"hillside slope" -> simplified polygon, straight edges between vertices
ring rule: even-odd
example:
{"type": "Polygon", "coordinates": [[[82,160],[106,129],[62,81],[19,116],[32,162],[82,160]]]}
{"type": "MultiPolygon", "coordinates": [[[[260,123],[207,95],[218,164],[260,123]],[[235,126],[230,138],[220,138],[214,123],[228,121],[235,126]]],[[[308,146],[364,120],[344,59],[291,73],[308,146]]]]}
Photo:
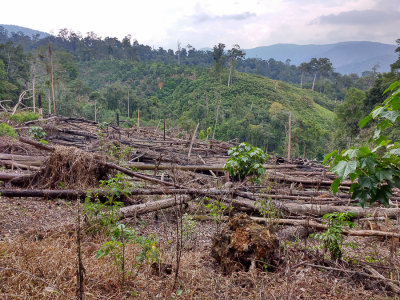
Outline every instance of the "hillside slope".
{"type": "Polygon", "coordinates": [[[160,119],[165,117],[170,124],[179,125],[190,133],[198,122],[200,131],[206,132],[208,127],[210,137],[214,128],[217,111],[218,119],[215,137],[224,140],[236,139],[249,142],[260,147],[268,145],[269,149],[280,154],[284,153],[289,110],[293,115],[294,131],[298,133],[294,138],[294,146],[300,154],[306,150],[313,157],[321,157],[325,152],[326,144],[330,137],[329,131],[333,124],[335,102],[316,92],[299,88],[288,83],[273,80],[260,76],[236,72],[231,87],[226,87],[227,73],[222,74],[221,81],[209,70],[180,67],[176,65],[150,64],[122,61],[99,61],[85,64],[81,69],[80,79],[93,90],[98,90],[106,101],[109,109],[118,108],[124,116],[127,112],[127,94],[129,88],[131,114],[139,109],[144,122],[156,125],[160,119]],[[111,107],[109,103],[114,103],[115,107],[111,107]]]}

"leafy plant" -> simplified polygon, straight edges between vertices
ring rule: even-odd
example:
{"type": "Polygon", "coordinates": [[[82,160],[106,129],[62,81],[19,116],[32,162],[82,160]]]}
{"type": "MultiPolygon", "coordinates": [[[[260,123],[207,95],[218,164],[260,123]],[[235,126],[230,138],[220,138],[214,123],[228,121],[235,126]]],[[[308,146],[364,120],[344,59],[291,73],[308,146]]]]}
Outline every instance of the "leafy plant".
{"type": "Polygon", "coordinates": [[[111,236],[111,240],[103,244],[101,249],[97,252],[96,257],[97,259],[101,258],[105,256],[111,256],[115,264],[119,270],[121,274],[121,279],[122,285],[124,285],[125,277],[125,252],[127,243],[135,238],[135,232],[123,224],[117,224],[110,232],[111,236]]]}
{"type": "Polygon", "coordinates": [[[192,218],[194,217],[186,213],[182,216],[182,236],[184,240],[187,240],[191,238],[194,233],[196,229],[196,221],[192,218]]]}
{"type": "Polygon", "coordinates": [[[126,250],[128,244],[134,244],[139,246],[140,250],[133,261],[131,267],[132,269],[136,268],[136,276],[144,262],[150,263],[155,262],[159,262],[160,252],[157,246],[157,237],[151,234],[148,236],[138,236],[135,231],[124,224],[116,224],[114,228],[110,232],[111,240],[103,244],[100,250],[97,251],[96,258],[99,259],[109,255],[120,273],[122,286],[124,285],[126,274],[126,250]]]}
{"type": "Polygon", "coordinates": [[[342,257],[343,236],[343,232],[342,228],[346,226],[350,227],[350,228],[354,227],[354,223],[350,220],[356,215],[351,212],[342,213],[334,212],[335,213],[325,214],[322,219],[327,220],[328,229],[320,234],[315,234],[314,237],[322,242],[322,245],[324,249],[329,251],[332,259],[336,259],[342,257]]]}
{"type": "Polygon", "coordinates": [[[217,228],[217,232],[219,232],[220,225],[222,222],[223,213],[227,208],[224,204],[219,201],[215,199],[211,201],[208,197],[206,197],[206,201],[210,202],[209,203],[203,206],[209,210],[209,215],[213,220],[216,224],[217,228]]]}
{"type": "Polygon", "coordinates": [[[17,137],[17,133],[14,128],[4,123],[0,123],[0,136],[6,136],[10,137],[15,138],[17,137]]]}
{"type": "MultiPolygon", "coordinates": [[[[273,225],[277,226],[279,224],[276,222],[279,218],[279,213],[278,209],[276,205],[272,200],[271,196],[269,195],[264,195],[260,197],[255,201],[255,205],[259,212],[261,216],[262,216],[266,219],[269,226],[273,226],[273,225]]],[[[272,191],[271,190],[271,186],[270,184],[267,188],[262,191],[263,193],[272,191]]]]}
{"type": "Polygon", "coordinates": [[[260,148],[254,147],[246,143],[242,143],[237,146],[230,148],[228,151],[229,158],[224,166],[224,170],[226,170],[232,178],[241,180],[242,181],[249,176],[254,183],[260,183],[262,178],[265,173],[265,168],[263,165],[268,159],[268,155],[265,154],[260,148]]]}
{"type": "Polygon", "coordinates": [[[361,129],[372,120],[376,120],[377,124],[373,135],[369,140],[369,144],[344,150],[340,153],[336,150],[325,156],[324,163],[330,162],[330,170],[339,176],[333,182],[330,189],[336,194],[341,182],[347,178],[353,182],[350,189],[353,199],[357,199],[364,208],[367,202],[371,203],[378,202],[388,207],[393,187],[400,188],[400,146],[398,142],[392,142],[383,134],[385,130],[393,126],[398,122],[400,114],[400,82],[395,82],[383,93],[392,92],[384,102],[382,106],[378,106],[367,116],[358,123],[361,129]]]}
{"type": "Polygon", "coordinates": [[[200,131],[198,135],[198,138],[201,140],[205,140],[206,138],[206,136],[204,130],[203,129],[201,130],[200,131]]]}
{"type": "Polygon", "coordinates": [[[13,114],[15,115],[11,115],[10,114],[9,119],[15,121],[19,123],[23,123],[39,119],[40,115],[37,113],[36,113],[29,111],[23,111],[21,112],[13,114]]]}
{"type": "Polygon", "coordinates": [[[106,200],[102,202],[99,196],[100,190],[94,193],[87,193],[85,200],[85,205],[83,211],[88,219],[88,223],[92,225],[99,225],[104,228],[109,229],[113,225],[117,223],[119,219],[119,210],[123,203],[114,200],[122,195],[129,196],[129,184],[119,172],[116,176],[109,179],[100,181],[100,187],[105,194],[106,200]]]}
{"type": "Polygon", "coordinates": [[[47,144],[47,142],[43,140],[46,136],[47,135],[45,131],[44,131],[42,127],[37,126],[33,126],[29,128],[28,133],[33,139],[37,140],[42,143],[47,144]]]}

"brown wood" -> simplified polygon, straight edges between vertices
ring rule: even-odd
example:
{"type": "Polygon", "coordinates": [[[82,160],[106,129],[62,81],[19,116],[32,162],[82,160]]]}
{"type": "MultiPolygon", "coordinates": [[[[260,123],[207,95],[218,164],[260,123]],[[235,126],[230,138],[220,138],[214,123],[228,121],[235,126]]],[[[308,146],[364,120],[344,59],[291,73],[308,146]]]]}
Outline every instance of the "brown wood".
{"type": "Polygon", "coordinates": [[[126,218],[133,217],[155,211],[171,207],[178,205],[182,203],[186,203],[192,198],[183,194],[179,196],[172,197],[157,201],[151,201],[146,203],[129,206],[124,207],[120,209],[120,218],[126,218]]]}
{"type": "MultiPolygon", "coordinates": [[[[269,220],[265,218],[255,217],[250,218],[254,220],[259,223],[268,223],[275,222],[279,224],[302,226],[315,228],[320,230],[324,230],[328,228],[328,225],[322,224],[312,220],[283,219],[269,220]]],[[[395,232],[382,231],[374,230],[352,230],[342,229],[343,234],[353,236],[360,236],[369,237],[373,236],[394,237],[399,237],[400,239],[400,234],[395,232]]]]}

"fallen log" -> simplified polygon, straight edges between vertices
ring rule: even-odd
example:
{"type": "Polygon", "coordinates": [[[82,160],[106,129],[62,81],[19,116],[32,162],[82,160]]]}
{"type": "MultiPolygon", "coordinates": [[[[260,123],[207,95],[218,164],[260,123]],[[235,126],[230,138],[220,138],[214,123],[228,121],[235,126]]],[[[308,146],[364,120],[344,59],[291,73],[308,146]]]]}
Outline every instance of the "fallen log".
{"type": "Polygon", "coordinates": [[[2,165],[6,167],[11,168],[11,169],[16,168],[28,170],[40,170],[40,167],[32,165],[28,165],[15,162],[8,160],[4,160],[6,161],[0,161],[0,165],[2,165]]]}
{"type": "Polygon", "coordinates": [[[160,200],[158,201],[153,201],[141,204],[133,205],[120,208],[120,218],[126,218],[133,217],[151,212],[156,211],[178,205],[187,203],[192,197],[185,195],[178,196],[160,200]]]}
{"type": "MultiPolygon", "coordinates": [[[[254,220],[259,223],[268,223],[275,222],[279,224],[291,225],[309,227],[315,228],[321,230],[326,230],[329,226],[325,224],[322,224],[312,220],[303,220],[287,219],[283,219],[269,220],[265,218],[255,217],[250,218],[254,220]]],[[[400,234],[396,232],[381,231],[375,230],[352,230],[342,229],[342,233],[345,235],[354,236],[360,236],[367,237],[374,236],[391,237],[395,237],[400,238],[400,234]]]]}
{"type": "MultiPolygon", "coordinates": [[[[364,217],[368,215],[377,216],[384,216],[390,218],[397,218],[400,214],[400,208],[364,208],[352,206],[334,206],[330,205],[310,204],[290,203],[286,203],[280,202],[275,204],[278,209],[288,213],[293,214],[304,216],[315,216],[320,217],[328,213],[338,212],[340,213],[349,212],[353,212],[355,215],[355,217],[364,217]]],[[[255,210],[257,210],[256,202],[248,199],[237,199],[233,198],[231,199],[225,199],[225,201],[241,206],[255,210]]]]}
{"type": "Polygon", "coordinates": [[[19,141],[20,141],[27,144],[31,145],[39,149],[47,151],[54,151],[54,147],[49,146],[33,140],[32,139],[28,139],[23,137],[19,137],[19,141]]]}
{"type": "Polygon", "coordinates": [[[2,172],[0,172],[0,180],[3,181],[8,181],[16,179],[24,178],[27,176],[23,174],[8,173],[2,172]]]}
{"type": "Polygon", "coordinates": [[[9,161],[22,162],[25,164],[27,164],[37,166],[41,166],[46,159],[46,157],[42,156],[34,156],[18,155],[2,153],[0,153],[0,160],[3,161],[9,161]]]}
{"type": "Polygon", "coordinates": [[[100,163],[109,168],[117,170],[129,176],[138,178],[152,182],[156,183],[175,187],[179,188],[183,188],[183,187],[177,184],[160,180],[155,178],[139,174],[128,169],[124,168],[112,163],[98,161],[100,163]]]}

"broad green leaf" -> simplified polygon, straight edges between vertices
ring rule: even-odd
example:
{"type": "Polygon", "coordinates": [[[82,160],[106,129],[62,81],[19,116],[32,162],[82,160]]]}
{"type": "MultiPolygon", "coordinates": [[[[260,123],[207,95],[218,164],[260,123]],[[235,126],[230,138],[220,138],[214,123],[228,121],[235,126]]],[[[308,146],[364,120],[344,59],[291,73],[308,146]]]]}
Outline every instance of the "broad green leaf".
{"type": "Polygon", "coordinates": [[[379,181],[388,180],[392,180],[393,173],[391,169],[386,168],[386,169],[379,170],[375,172],[375,176],[377,177],[379,181]]]}
{"type": "Polygon", "coordinates": [[[330,189],[334,195],[336,195],[339,187],[340,185],[340,178],[335,178],[332,183],[330,189]]]}
{"type": "Polygon", "coordinates": [[[348,156],[350,159],[355,158],[358,156],[358,149],[354,148],[351,148],[347,150],[343,155],[344,156],[348,156]]]}
{"type": "Polygon", "coordinates": [[[337,165],[332,168],[331,167],[331,171],[335,173],[340,177],[341,181],[342,181],[351,173],[355,172],[357,166],[357,162],[355,161],[340,161],[337,165]]]}
{"type": "Polygon", "coordinates": [[[359,204],[363,207],[365,207],[367,201],[371,199],[371,198],[367,190],[359,188],[360,187],[355,187],[352,195],[352,199],[354,199],[358,200],[359,204]]]}
{"type": "Polygon", "coordinates": [[[370,176],[360,176],[359,178],[359,182],[358,182],[360,187],[366,189],[374,189],[378,186],[379,182],[378,180],[374,179],[374,177],[370,176]]]}
{"type": "Polygon", "coordinates": [[[358,122],[358,126],[361,128],[363,128],[371,119],[372,121],[372,119],[371,115],[367,115],[367,116],[363,118],[363,119],[358,122]]]}
{"type": "Polygon", "coordinates": [[[385,110],[385,107],[379,106],[378,106],[372,111],[371,116],[374,119],[385,110]]]}
{"type": "Polygon", "coordinates": [[[381,130],[377,128],[378,129],[375,129],[373,137],[374,140],[376,140],[381,137],[381,130]]]}
{"type": "Polygon", "coordinates": [[[326,155],[325,156],[323,160],[323,164],[327,164],[325,163],[332,157],[338,153],[338,150],[334,150],[334,151],[326,155]]]}
{"type": "Polygon", "coordinates": [[[371,200],[376,201],[386,206],[387,208],[389,205],[389,199],[392,194],[390,187],[387,185],[383,185],[378,190],[373,200],[372,198],[371,200]]]}
{"type": "Polygon", "coordinates": [[[384,94],[388,92],[389,91],[391,91],[395,88],[400,85],[400,82],[396,81],[392,83],[383,93],[384,94]]]}
{"type": "Polygon", "coordinates": [[[363,146],[359,148],[358,151],[358,157],[363,157],[367,156],[371,154],[371,152],[368,146],[363,146]]]}
{"type": "MultiPolygon", "coordinates": [[[[392,93],[392,97],[394,96],[398,96],[396,95],[400,94],[400,88],[398,89],[394,92],[392,93]]],[[[394,97],[395,98],[399,99],[398,98],[398,97],[394,97]]],[[[392,103],[393,105],[393,102],[392,103]]]]}
{"type": "Polygon", "coordinates": [[[362,169],[367,168],[369,172],[374,172],[375,168],[377,164],[377,162],[375,158],[373,157],[368,157],[360,159],[360,168],[362,169]]]}
{"type": "Polygon", "coordinates": [[[387,111],[383,112],[380,116],[382,118],[384,118],[392,122],[393,123],[395,123],[397,118],[400,116],[399,112],[395,111],[387,111]]]}

